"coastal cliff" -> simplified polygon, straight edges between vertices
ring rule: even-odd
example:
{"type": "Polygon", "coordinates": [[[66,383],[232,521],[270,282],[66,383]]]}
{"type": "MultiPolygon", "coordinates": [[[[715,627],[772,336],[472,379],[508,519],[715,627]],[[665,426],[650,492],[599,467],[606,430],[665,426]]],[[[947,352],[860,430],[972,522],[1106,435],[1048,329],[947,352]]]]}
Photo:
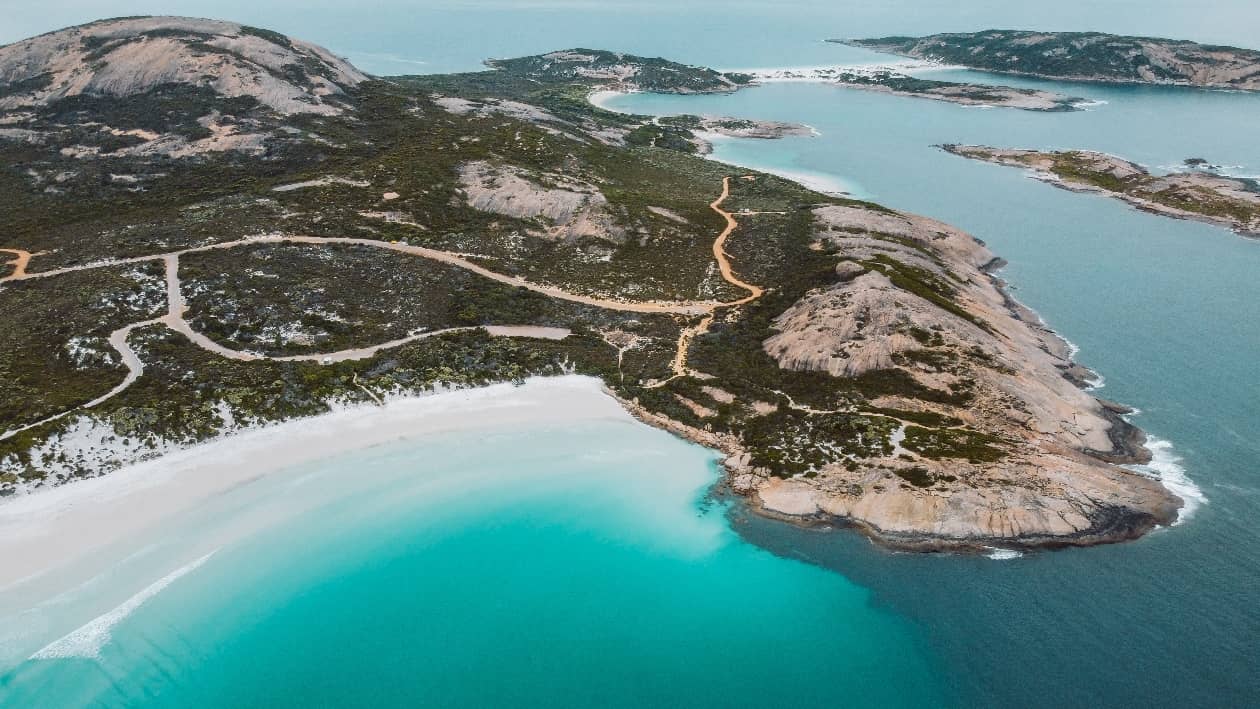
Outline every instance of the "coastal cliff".
{"type": "Polygon", "coordinates": [[[1147,459],[1140,432],[1079,386],[1089,372],[1071,362],[1063,342],[1005,293],[989,272],[996,258],[972,237],[947,225],[873,204],[815,192],[773,176],[697,158],[706,131],[769,138],[806,130],[789,124],[693,117],[660,120],[601,111],[585,99],[608,85],[686,92],[727,91],[750,78],[588,49],[493,62],[489,71],[443,76],[369,78],[327,52],[263,30],[177,18],[135,18],[72,28],[0,49],[6,73],[0,96],[0,207],[7,215],[0,285],[0,377],[0,494],[11,495],[108,473],[117,467],[243,428],[436,390],[573,372],[596,376],[640,418],[727,453],[728,482],[760,511],[798,523],[845,522],[888,544],[915,549],[1031,548],[1118,542],[1174,520],[1180,501],[1155,480],[1119,466],[1147,459]],[[59,82],[32,89],[29,75],[46,65],[24,60],[44,45],[104,51],[104,63],[61,67],[83,90],[67,93],[59,82]],[[227,85],[178,72],[119,88],[97,72],[142,74],[154,53],[172,68],[223,61],[254,78],[227,85]],[[267,62],[301,51],[303,74],[267,62]]]}
{"type": "Polygon", "coordinates": [[[893,54],[995,72],[1063,80],[1095,82],[1160,84],[1254,91],[1260,89],[1260,51],[1169,39],[1123,36],[1094,32],[1047,32],[1004,30],[986,30],[981,32],[936,34],[923,37],[890,37],[866,39],[828,40],[893,54]]]}

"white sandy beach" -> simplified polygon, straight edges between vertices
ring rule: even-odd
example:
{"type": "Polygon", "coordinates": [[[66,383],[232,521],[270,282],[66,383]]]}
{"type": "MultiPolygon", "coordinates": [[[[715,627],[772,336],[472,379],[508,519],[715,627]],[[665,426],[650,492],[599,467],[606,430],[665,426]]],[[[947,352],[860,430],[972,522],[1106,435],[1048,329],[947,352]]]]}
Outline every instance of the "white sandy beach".
{"type": "Polygon", "coordinates": [[[347,452],[438,433],[498,428],[518,424],[545,425],[604,419],[634,420],[617,402],[603,391],[601,381],[588,377],[533,378],[520,386],[506,384],[392,400],[381,406],[357,406],[338,409],[327,414],[236,433],[96,478],[9,499],[0,508],[0,593],[90,558],[95,552],[129,540],[143,540],[166,519],[194,510],[204,501],[239,486],[292,467],[347,452]]]}

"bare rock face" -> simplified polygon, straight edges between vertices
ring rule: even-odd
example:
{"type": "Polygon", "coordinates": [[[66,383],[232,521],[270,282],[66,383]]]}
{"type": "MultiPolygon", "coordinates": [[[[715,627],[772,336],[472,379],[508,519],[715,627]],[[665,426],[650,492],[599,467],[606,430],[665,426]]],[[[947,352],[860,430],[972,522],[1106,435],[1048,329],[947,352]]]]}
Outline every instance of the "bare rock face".
{"type": "Polygon", "coordinates": [[[931,433],[911,421],[902,421],[892,440],[893,453],[851,465],[830,465],[811,477],[780,479],[732,469],[732,477],[770,514],[797,519],[844,520],[891,544],[921,548],[1073,545],[1128,539],[1174,519],[1181,502],[1157,481],[1114,464],[1149,460],[1138,432],[1064,375],[1072,366],[1063,342],[1005,294],[984,268],[994,257],[980,242],[952,227],[924,217],[831,205],[815,210],[818,226],[816,248],[841,256],[838,282],[807,295],[774,320],[776,332],[763,347],[783,368],[826,372],[839,378],[895,369],[942,396],[933,401],[890,395],[875,403],[889,409],[935,413],[958,422],[931,433]],[[1005,452],[995,456],[981,447],[972,455],[932,455],[924,436],[959,434],[972,431],[1005,452]]]}
{"type": "Polygon", "coordinates": [[[0,47],[0,110],[45,106],[60,99],[78,96],[129,97],[171,84],[207,88],[226,98],[250,97],[279,114],[311,113],[332,115],[343,111],[347,91],[368,77],[322,48],[267,31],[222,21],[173,17],[145,17],[108,20],[70,28],[0,47]]]}
{"type": "Polygon", "coordinates": [[[468,205],[476,209],[519,219],[536,220],[541,227],[531,233],[545,238],[571,240],[588,236],[617,242],[624,237],[624,230],[615,225],[608,212],[608,201],[596,186],[558,174],[532,175],[517,167],[476,161],[461,165],[460,182],[468,205]]]}

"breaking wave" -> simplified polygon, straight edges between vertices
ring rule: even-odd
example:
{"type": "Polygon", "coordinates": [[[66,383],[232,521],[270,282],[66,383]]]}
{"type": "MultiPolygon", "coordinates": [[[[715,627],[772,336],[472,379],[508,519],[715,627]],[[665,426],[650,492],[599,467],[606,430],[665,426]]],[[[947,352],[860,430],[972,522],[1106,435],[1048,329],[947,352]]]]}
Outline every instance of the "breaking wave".
{"type": "Polygon", "coordinates": [[[1134,469],[1154,476],[1169,490],[1182,499],[1184,503],[1173,526],[1178,525],[1190,519],[1198,508],[1207,503],[1207,499],[1203,492],[1188,476],[1182,464],[1182,459],[1174,452],[1172,442],[1150,436],[1145,446],[1152,452],[1152,459],[1148,464],[1129,466],[1134,469]]]}
{"type": "Polygon", "coordinates": [[[141,606],[177,580],[203,565],[216,552],[212,552],[174,571],[140,591],[118,606],[34,653],[29,659],[98,658],[101,650],[110,639],[112,629],[141,606]]]}

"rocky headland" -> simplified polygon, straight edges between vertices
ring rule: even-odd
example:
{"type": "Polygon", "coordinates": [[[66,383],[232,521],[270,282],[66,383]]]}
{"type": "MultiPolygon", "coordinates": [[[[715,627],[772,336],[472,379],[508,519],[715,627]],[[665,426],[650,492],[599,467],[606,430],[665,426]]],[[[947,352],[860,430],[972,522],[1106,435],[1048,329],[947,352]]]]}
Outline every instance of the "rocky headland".
{"type": "Polygon", "coordinates": [[[1031,170],[1034,177],[1067,190],[1099,194],[1119,199],[1141,210],[1174,218],[1197,220],[1225,227],[1243,236],[1260,237],[1260,186],[1256,180],[1223,176],[1201,166],[1203,160],[1187,159],[1184,170],[1153,176],[1145,167],[1119,157],[1091,151],[1044,151],[963,145],[943,145],[942,149],[963,157],[1031,170]]]}
{"type": "Polygon", "coordinates": [[[1036,111],[1059,112],[1080,110],[1086,100],[1045,90],[937,80],[909,75],[906,71],[935,68],[934,64],[922,62],[918,65],[894,68],[880,66],[828,67],[777,70],[752,73],[757,82],[790,82],[799,81],[820,82],[834,85],[902,96],[931,99],[967,106],[1001,107],[1036,111]]]}

